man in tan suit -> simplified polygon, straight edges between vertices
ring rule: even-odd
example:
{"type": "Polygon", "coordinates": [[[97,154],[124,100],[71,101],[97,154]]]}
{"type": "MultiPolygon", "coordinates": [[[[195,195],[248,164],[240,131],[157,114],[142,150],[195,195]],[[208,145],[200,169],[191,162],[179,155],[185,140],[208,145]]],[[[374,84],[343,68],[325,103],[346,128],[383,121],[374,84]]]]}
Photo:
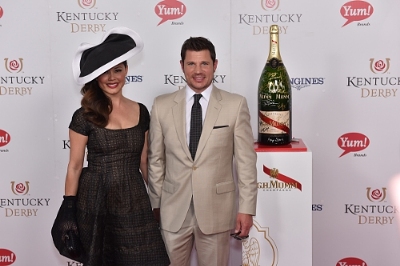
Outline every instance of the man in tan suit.
{"type": "Polygon", "coordinates": [[[213,44],[202,36],[186,40],[182,47],[180,63],[187,82],[186,88],[170,94],[162,95],[156,98],[152,107],[149,137],[149,195],[156,219],[160,219],[160,227],[170,258],[172,266],[189,266],[191,250],[195,244],[199,266],[223,266],[228,264],[229,254],[229,235],[232,228],[238,237],[247,237],[256,211],[257,188],[256,157],[253,144],[253,136],[250,124],[250,117],[246,99],[242,96],[221,90],[212,85],[213,78],[218,62],[213,44]],[[200,104],[201,114],[196,113],[200,120],[200,128],[198,144],[194,132],[196,116],[192,116],[192,105],[195,109],[196,102],[200,104]],[[233,159],[237,170],[237,183],[233,174],[233,159]]]}

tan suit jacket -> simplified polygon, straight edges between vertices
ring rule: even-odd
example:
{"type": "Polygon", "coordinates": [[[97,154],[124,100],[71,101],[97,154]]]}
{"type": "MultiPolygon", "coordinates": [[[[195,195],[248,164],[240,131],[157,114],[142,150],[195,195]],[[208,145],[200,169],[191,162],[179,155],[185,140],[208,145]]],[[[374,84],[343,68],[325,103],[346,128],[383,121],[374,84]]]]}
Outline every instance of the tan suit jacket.
{"type": "Polygon", "coordinates": [[[160,208],[161,214],[161,229],[176,233],[181,228],[193,197],[195,214],[200,230],[205,234],[213,234],[233,229],[237,212],[254,215],[256,211],[257,189],[256,154],[254,150],[252,130],[250,124],[250,117],[246,99],[242,96],[224,91],[213,86],[195,159],[191,158],[186,136],[185,117],[186,108],[185,90],[179,90],[173,93],[159,96],[155,99],[151,112],[151,118],[149,136],[149,194],[151,202],[153,208],[160,208]],[[236,185],[233,174],[233,157],[237,166],[239,201],[237,201],[236,185]]]}

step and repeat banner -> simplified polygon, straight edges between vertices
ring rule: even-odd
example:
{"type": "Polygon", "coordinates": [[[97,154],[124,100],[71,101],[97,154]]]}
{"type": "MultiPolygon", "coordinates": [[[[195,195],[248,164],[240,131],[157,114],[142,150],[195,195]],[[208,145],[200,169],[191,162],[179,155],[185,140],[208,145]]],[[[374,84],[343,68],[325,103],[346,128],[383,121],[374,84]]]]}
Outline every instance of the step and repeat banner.
{"type": "MultiPolygon", "coordinates": [[[[303,140],[312,152],[313,198],[311,209],[313,216],[313,266],[347,266],[351,265],[376,266],[398,266],[400,262],[400,242],[398,208],[392,198],[398,192],[390,187],[392,177],[400,172],[400,103],[400,32],[400,0],[354,0],[313,1],[309,0],[163,0],[81,0],[59,1],[54,0],[12,1],[0,0],[0,164],[1,168],[0,189],[0,265],[60,265],[77,266],[81,264],[61,257],[53,246],[50,229],[62,200],[65,176],[69,155],[68,126],[74,111],[80,107],[80,87],[73,82],[71,64],[78,45],[84,42],[97,44],[108,29],[118,26],[125,26],[137,31],[144,41],[144,51],[128,61],[129,67],[124,93],[127,97],[145,104],[150,111],[154,97],[181,89],[185,86],[185,79],[179,65],[181,44],[190,36],[205,36],[214,43],[219,61],[213,82],[218,87],[244,96],[248,99],[255,140],[257,135],[257,83],[269,51],[269,25],[279,24],[281,55],[291,77],[293,110],[293,136],[303,140]]],[[[230,265],[237,266],[242,265],[240,245],[234,242],[230,265]]],[[[290,193],[282,191],[280,197],[290,197],[290,193]]],[[[261,186],[258,193],[271,193],[261,186]]],[[[279,265],[279,258],[274,258],[274,265],[279,265]]]]}

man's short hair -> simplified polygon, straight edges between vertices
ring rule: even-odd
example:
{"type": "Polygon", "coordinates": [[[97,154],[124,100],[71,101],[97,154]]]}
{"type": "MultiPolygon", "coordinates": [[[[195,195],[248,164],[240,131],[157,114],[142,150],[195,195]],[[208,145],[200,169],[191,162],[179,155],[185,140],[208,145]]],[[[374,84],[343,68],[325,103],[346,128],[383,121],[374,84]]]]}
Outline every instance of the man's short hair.
{"type": "Polygon", "coordinates": [[[181,59],[183,63],[186,55],[186,51],[199,51],[208,50],[210,53],[211,58],[214,64],[216,59],[216,55],[215,48],[211,41],[203,37],[191,37],[185,41],[182,46],[181,51],[181,59]]]}

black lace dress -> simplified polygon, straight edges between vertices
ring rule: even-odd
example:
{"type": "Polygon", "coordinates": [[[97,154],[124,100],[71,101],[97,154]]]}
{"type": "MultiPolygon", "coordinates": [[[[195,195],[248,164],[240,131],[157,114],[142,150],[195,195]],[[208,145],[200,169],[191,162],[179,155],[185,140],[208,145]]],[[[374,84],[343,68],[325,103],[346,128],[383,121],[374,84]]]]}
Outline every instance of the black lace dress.
{"type": "Polygon", "coordinates": [[[137,265],[162,266],[169,265],[169,259],[157,223],[154,218],[146,188],[139,169],[141,154],[144,143],[144,136],[149,127],[149,112],[144,105],[140,104],[140,116],[138,125],[131,128],[116,130],[100,128],[89,122],[83,116],[83,108],[78,109],[74,114],[69,129],[88,137],[87,150],[88,166],[84,168],[80,177],[77,199],[77,220],[79,232],[84,249],[87,255],[85,266],[132,266],[137,265]]]}

